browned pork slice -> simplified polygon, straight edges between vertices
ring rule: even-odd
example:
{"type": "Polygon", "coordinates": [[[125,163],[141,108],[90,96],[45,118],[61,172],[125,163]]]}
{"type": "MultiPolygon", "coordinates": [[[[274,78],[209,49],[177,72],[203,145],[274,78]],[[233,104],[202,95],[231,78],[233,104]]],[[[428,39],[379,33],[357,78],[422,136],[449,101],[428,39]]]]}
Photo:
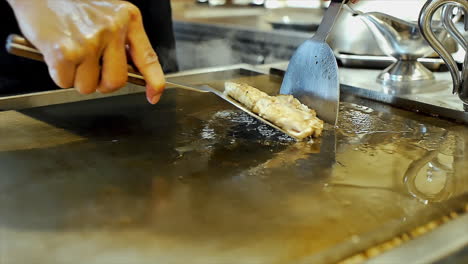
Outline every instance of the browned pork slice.
{"type": "Polygon", "coordinates": [[[225,93],[241,103],[251,110],[253,109],[257,101],[261,98],[267,97],[269,95],[253,87],[246,84],[237,83],[231,82],[225,82],[225,93]]]}
{"type": "Polygon", "coordinates": [[[225,82],[225,93],[241,103],[255,113],[275,124],[283,129],[293,136],[299,139],[303,139],[310,136],[314,137],[318,137],[322,134],[323,128],[323,121],[317,118],[315,111],[300,103],[297,99],[290,95],[270,96],[263,92],[253,87],[246,84],[242,84],[231,82],[225,82]]]}

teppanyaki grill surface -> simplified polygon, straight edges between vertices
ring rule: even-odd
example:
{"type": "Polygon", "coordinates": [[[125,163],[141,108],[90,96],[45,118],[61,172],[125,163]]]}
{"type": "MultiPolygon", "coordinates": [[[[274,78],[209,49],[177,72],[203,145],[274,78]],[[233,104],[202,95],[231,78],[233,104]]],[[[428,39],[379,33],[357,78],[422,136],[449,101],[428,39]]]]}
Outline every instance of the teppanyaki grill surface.
{"type": "MultiPolygon", "coordinates": [[[[295,142],[258,123],[213,95],[173,90],[167,92],[157,106],[148,105],[142,94],[138,94],[0,113],[0,245],[5,263],[29,263],[33,260],[48,263],[60,262],[101,263],[124,259],[131,263],[158,262],[192,263],[291,263],[314,257],[313,263],[325,263],[337,261],[450,212],[462,208],[467,201],[468,185],[466,180],[468,140],[466,127],[380,105],[365,106],[349,103],[342,103],[338,128],[326,130],[323,138],[315,143],[295,142]]],[[[281,81],[269,76],[259,75],[239,80],[272,93],[278,91],[281,81]]],[[[216,87],[222,87],[224,81],[210,83],[216,87]]]]}

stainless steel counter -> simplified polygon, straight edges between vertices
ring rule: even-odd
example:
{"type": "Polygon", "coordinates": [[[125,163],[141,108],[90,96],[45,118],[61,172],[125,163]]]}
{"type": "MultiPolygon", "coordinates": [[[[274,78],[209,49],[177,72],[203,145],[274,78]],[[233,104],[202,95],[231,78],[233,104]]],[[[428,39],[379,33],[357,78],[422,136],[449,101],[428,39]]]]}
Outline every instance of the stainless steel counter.
{"type": "MultiPolygon", "coordinates": [[[[147,105],[143,94],[139,93],[82,101],[70,91],[60,104],[0,112],[0,264],[32,263],[234,263],[333,263],[362,253],[365,259],[378,255],[367,251],[371,247],[405,234],[410,239],[424,236],[417,228],[428,223],[434,228],[445,223],[456,223],[460,237],[468,234],[465,218],[468,200],[468,127],[347,96],[341,108],[338,129],[328,128],[320,141],[297,143],[256,122],[213,95],[169,89],[158,106],[147,105]]],[[[236,79],[249,83],[272,94],[277,93],[281,80],[277,77],[238,69],[178,76],[173,76],[173,81],[192,83],[207,82],[221,90],[223,80],[236,79]]],[[[9,98],[25,103],[20,98],[9,98]]]]}
{"type": "Polygon", "coordinates": [[[289,60],[294,51],[303,41],[311,36],[311,32],[300,32],[289,30],[274,30],[269,22],[276,21],[286,14],[304,16],[312,20],[320,20],[323,11],[319,9],[314,10],[308,9],[281,9],[275,10],[260,8],[232,7],[220,7],[212,8],[190,4],[181,4],[173,6],[174,28],[177,46],[177,53],[180,69],[185,70],[216,66],[223,66],[241,63],[260,64],[289,60]]]}
{"type": "MultiPolygon", "coordinates": [[[[181,69],[197,68],[211,66],[221,66],[242,63],[255,64],[259,67],[267,70],[272,67],[283,69],[287,67],[287,62],[297,47],[304,41],[311,36],[312,32],[300,32],[288,30],[273,30],[268,22],[273,17],[278,17],[288,14],[292,17],[299,15],[309,14],[307,21],[320,21],[322,9],[273,9],[230,7],[220,7],[212,8],[188,4],[174,6],[175,31],[178,44],[178,53],[181,69]]],[[[340,67],[340,71],[342,87],[355,95],[404,108],[413,111],[419,111],[427,114],[440,116],[461,122],[468,123],[468,112],[464,111],[463,105],[456,95],[452,94],[451,78],[449,72],[435,72],[436,81],[415,82],[403,87],[396,87],[384,86],[376,82],[377,75],[387,66],[381,61],[385,56],[380,58],[373,56],[362,57],[339,54],[341,63],[345,66],[354,65],[355,68],[340,67]],[[370,69],[378,66],[383,68],[379,70],[370,69]]],[[[360,52],[376,52],[369,43],[375,42],[372,38],[368,39],[364,38],[344,40],[339,41],[339,34],[335,32],[330,39],[332,47],[350,52],[350,48],[356,46],[362,47],[360,52]],[[347,45],[341,46],[345,41],[347,45]]],[[[362,21],[343,20],[338,23],[344,26],[347,22],[354,27],[364,27],[355,34],[370,35],[362,21]]],[[[425,59],[425,64],[434,71],[439,71],[443,64],[440,59],[425,59]]],[[[387,6],[395,12],[399,11],[387,6]]],[[[464,59],[463,53],[460,59],[464,59]]]]}

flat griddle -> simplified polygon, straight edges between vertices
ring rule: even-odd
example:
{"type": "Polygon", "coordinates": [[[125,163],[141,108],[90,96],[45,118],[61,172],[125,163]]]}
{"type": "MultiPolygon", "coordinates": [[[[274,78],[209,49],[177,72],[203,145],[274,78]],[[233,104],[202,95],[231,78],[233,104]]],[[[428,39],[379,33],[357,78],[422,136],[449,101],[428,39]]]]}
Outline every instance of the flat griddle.
{"type": "MultiPolygon", "coordinates": [[[[420,226],[455,213],[461,216],[468,201],[466,175],[468,160],[468,129],[464,126],[348,97],[342,105],[337,129],[326,128],[323,139],[313,143],[292,141],[212,95],[179,90],[166,91],[160,103],[154,106],[148,105],[142,93],[0,112],[0,168],[0,245],[5,263],[27,263],[38,260],[48,263],[60,262],[101,263],[117,259],[135,263],[155,262],[192,263],[286,263],[306,261],[310,263],[331,263],[364,253],[369,248],[402,235],[420,226]],[[426,171],[434,166],[445,170],[446,174],[432,175],[429,182],[426,171]]],[[[270,93],[278,92],[282,79],[245,70],[232,70],[180,77],[176,80],[183,82],[205,82],[216,88],[227,80],[240,80],[270,93]]]]}
{"type": "MultiPolygon", "coordinates": [[[[266,119],[249,109],[233,98],[225,94],[223,88],[217,89],[205,84],[193,86],[181,83],[175,83],[166,80],[165,87],[166,85],[166,90],[169,89],[175,88],[187,90],[194,92],[208,93],[212,93],[231,104],[261,122],[299,141],[302,139],[297,138],[292,134],[266,119]]],[[[12,54],[26,58],[40,61],[44,61],[43,54],[27,40],[21,36],[13,34],[8,37],[6,47],[7,51],[12,54]]],[[[128,64],[128,82],[137,85],[145,87],[148,86],[143,76],[135,68],[128,64]]]]}

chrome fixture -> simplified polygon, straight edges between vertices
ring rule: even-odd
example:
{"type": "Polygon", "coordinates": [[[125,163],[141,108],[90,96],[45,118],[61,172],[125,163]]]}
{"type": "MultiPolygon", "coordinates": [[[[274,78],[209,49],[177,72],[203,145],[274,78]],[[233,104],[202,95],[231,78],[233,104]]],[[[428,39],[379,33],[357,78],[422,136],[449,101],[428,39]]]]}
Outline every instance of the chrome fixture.
{"type": "MultiPolygon", "coordinates": [[[[456,19],[454,20],[458,21],[462,14],[462,10],[455,5],[445,5],[442,9],[442,13],[443,25],[444,27],[449,33],[452,37],[454,39],[458,42],[465,51],[468,49],[468,44],[466,40],[464,38],[463,34],[460,33],[456,27],[452,18],[455,9],[458,9],[456,17],[456,19]]],[[[468,21],[468,18],[466,18],[465,21],[468,21]]]]}
{"type": "MultiPolygon", "coordinates": [[[[384,70],[377,78],[377,81],[385,86],[396,88],[401,86],[405,86],[405,90],[408,90],[408,86],[414,85],[414,81],[431,81],[435,79],[433,73],[420,63],[418,59],[431,55],[434,51],[421,34],[417,23],[410,22],[379,12],[371,12],[365,13],[348,8],[362,20],[373,34],[376,41],[381,50],[387,55],[396,59],[397,61],[384,70]]],[[[450,44],[447,32],[440,26],[435,29],[435,35],[446,44],[450,44]]],[[[456,50],[456,47],[452,47],[451,50],[456,50]]]]}
{"type": "Polygon", "coordinates": [[[458,41],[460,45],[467,51],[467,41],[458,30],[454,27],[449,18],[452,14],[453,7],[457,7],[464,11],[465,17],[465,31],[468,31],[468,1],[464,0],[428,0],[420,12],[419,21],[419,26],[424,37],[427,41],[447,64],[451,74],[453,82],[453,93],[457,94],[464,104],[465,111],[468,111],[468,51],[465,59],[462,72],[460,72],[454,59],[444,46],[438,39],[434,33],[432,26],[432,22],[434,14],[439,8],[444,7],[444,15],[447,16],[442,19],[444,26],[452,37],[458,41]]]}

